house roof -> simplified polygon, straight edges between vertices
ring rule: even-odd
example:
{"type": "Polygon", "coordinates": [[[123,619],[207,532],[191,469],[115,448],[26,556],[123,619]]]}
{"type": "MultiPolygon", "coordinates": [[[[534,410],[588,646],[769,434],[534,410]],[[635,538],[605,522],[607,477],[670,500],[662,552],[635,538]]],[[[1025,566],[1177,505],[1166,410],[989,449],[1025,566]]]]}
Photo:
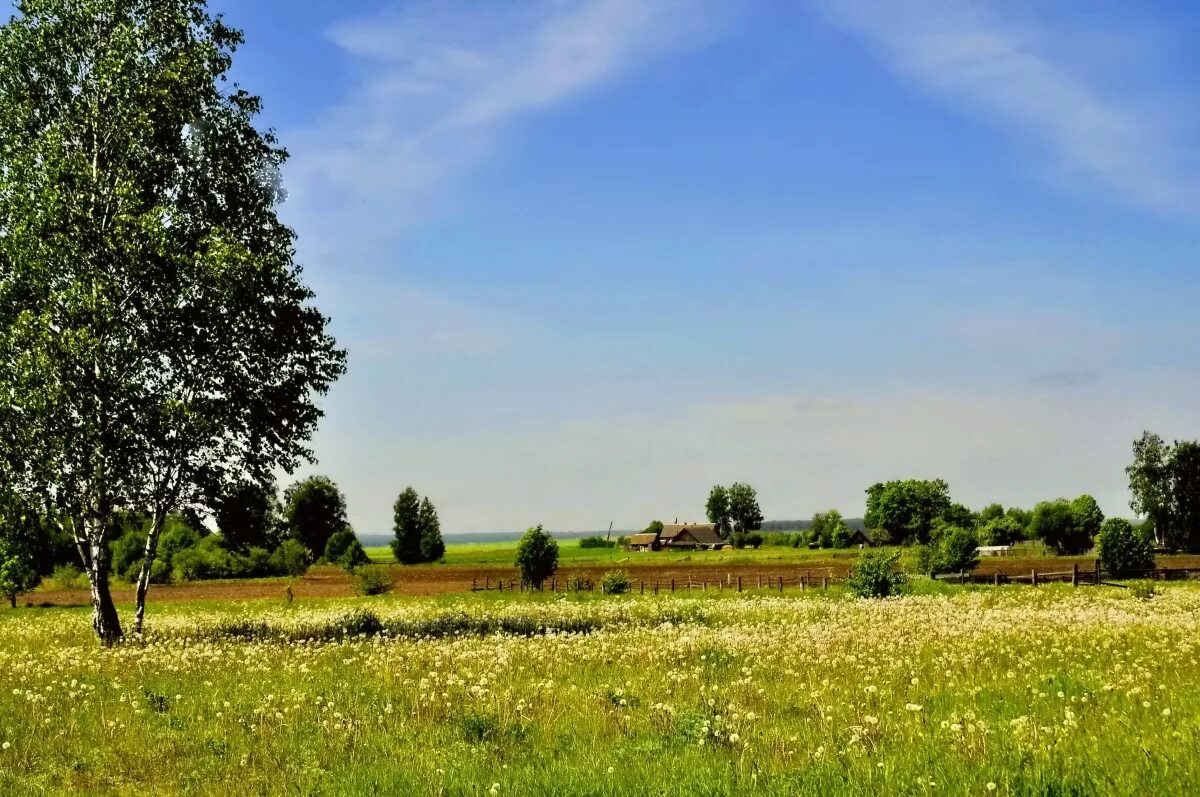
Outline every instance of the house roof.
{"type": "Polygon", "coordinates": [[[669,524],[665,526],[660,538],[669,543],[685,532],[698,543],[707,545],[718,544],[724,542],[716,531],[715,524],[669,524]]]}
{"type": "Polygon", "coordinates": [[[634,545],[646,545],[653,544],[658,537],[658,535],[653,533],[640,533],[632,535],[629,539],[629,544],[634,545]]]}

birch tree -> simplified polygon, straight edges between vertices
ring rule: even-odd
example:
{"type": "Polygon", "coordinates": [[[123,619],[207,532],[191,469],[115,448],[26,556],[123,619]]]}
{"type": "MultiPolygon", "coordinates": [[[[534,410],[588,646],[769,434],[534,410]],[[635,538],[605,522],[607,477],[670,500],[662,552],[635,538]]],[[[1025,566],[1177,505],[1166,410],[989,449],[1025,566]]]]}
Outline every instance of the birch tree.
{"type": "Polygon", "coordinates": [[[261,101],[226,78],[242,34],[208,13],[203,0],[18,0],[14,17],[0,31],[0,469],[7,484],[51,505],[73,536],[91,585],[94,630],[105,645],[122,639],[122,628],[107,587],[116,513],[137,508],[150,516],[133,630],[141,634],[151,565],[167,514],[245,479],[267,481],[274,470],[289,470],[313,456],[306,445],[321,414],[314,400],[344,371],[344,354],[332,339],[294,260],[294,235],[275,215],[283,196],[278,173],[287,156],[272,134],[255,128],[261,101]]]}

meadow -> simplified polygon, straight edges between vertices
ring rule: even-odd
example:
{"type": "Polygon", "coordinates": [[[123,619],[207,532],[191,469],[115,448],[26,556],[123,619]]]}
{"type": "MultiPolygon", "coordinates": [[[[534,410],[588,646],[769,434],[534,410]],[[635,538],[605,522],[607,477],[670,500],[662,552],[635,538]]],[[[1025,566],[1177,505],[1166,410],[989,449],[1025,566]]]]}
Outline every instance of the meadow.
{"type": "Polygon", "coordinates": [[[441,597],[153,604],[146,642],[99,650],[82,609],[0,611],[0,794],[246,794],[563,795],[1028,794],[1032,795],[1192,793],[1200,779],[1200,699],[1196,695],[1200,588],[1180,583],[1149,589],[1042,587],[961,588],[917,582],[917,594],[884,601],[857,601],[839,592],[786,596],[706,593],[674,598],[478,594],[441,597]]]}

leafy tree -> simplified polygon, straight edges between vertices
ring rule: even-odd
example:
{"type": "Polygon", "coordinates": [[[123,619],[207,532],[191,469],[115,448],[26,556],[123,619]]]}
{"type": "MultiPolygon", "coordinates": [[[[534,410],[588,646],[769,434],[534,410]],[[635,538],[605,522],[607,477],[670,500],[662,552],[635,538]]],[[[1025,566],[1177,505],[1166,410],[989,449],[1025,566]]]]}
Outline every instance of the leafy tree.
{"type": "Polygon", "coordinates": [[[664,524],[658,520],[652,520],[643,532],[657,535],[661,534],[664,529],[664,524]]]}
{"type": "Polygon", "coordinates": [[[814,514],[810,526],[809,531],[813,538],[822,548],[838,548],[845,547],[848,543],[851,533],[838,510],[832,509],[826,512],[814,514]]]}
{"type": "Polygon", "coordinates": [[[421,561],[420,545],[422,530],[420,514],[421,502],[419,494],[411,487],[407,487],[397,498],[394,504],[394,538],[391,545],[396,560],[402,564],[413,564],[421,561]]]}
{"type": "Polygon", "coordinates": [[[998,503],[992,503],[982,509],[978,514],[976,520],[977,525],[981,527],[993,521],[1005,517],[1005,512],[1004,507],[998,503]]]}
{"type": "Polygon", "coordinates": [[[932,480],[900,480],[872,485],[867,491],[868,498],[865,521],[869,528],[882,529],[892,541],[900,541],[924,543],[928,542],[935,521],[945,515],[951,506],[948,484],[942,479],[932,480]]]}
{"type": "Polygon", "coordinates": [[[326,545],[323,558],[331,564],[336,564],[346,570],[351,570],[360,565],[369,564],[370,560],[352,529],[348,527],[331,535],[326,545]]]}
{"type": "Polygon", "coordinates": [[[440,530],[440,524],[435,507],[429,499],[420,497],[412,487],[408,487],[399,495],[394,504],[394,538],[390,544],[397,561],[404,564],[439,561],[444,555],[445,547],[440,530]]]}
{"type": "Polygon", "coordinates": [[[979,544],[984,545],[1011,545],[1023,538],[1023,528],[1017,520],[1007,514],[993,518],[979,527],[978,532],[979,544]]]}
{"type": "Polygon", "coordinates": [[[1171,528],[1171,490],[1172,484],[1171,449],[1159,435],[1146,431],[1133,445],[1133,462],[1126,468],[1131,496],[1130,507],[1134,512],[1151,520],[1156,533],[1156,542],[1163,545],[1167,544],[1167,536],[1171,528]]]}
{"type": "Polygon", "coordinates": [[[928,560],[927,569],[930,574],[958,572],[974,570],[979,564],[978,539],[974,531],[964,527],[947,525],[941,528],[937,542],[931,546],[931,555],[928,560]]]}
{"type": "Polygon", "coordinates": [[[428,498],[423,498],[418,515],[421,529],[419,544],[421,562],[436,562],[442,559],[445,553],[445,546],[440,529],[440,523],[435,507],[428,498]]]}
{"type": "Polygon", "coordinates": [[[0,528],[0,594],[9,599],[11,606],[16,609],[16,599],[19,594],[31,591],[40,583],[42,575],[37,571],[35,554],[33,548],[38,527],[33,518],[25,515],[6,515],[0,528]]]}
{"type": "Polygon", "coordinates": [[[1009,507],[1005,513],[1005,517],[1012,520],[1020,530],[1020,535],[1019,539],[1027,539],[1031,536],[1028,531],[1032,516],[1032,511],[1016,507],[1009,507]]]}
{"type": "Polygon", "coordinates": [[[1028,529],[1031,536],[1041,540],[1059,555],[1076,555],[1084,553],[1092,546],[1093,539],[1103,521],[1103,515],[1092,496],[1083,495],[1073,501],[1062,499],[1050,502],[1042,502],[1035,507],[1028,529]]]}
{"type": "Polygon", "coordinates": [[[294,539],[286,539],[281,544],[271,555],[271,567],[277,572],[295,577],[302,575],[306,572],[311,563],[311,555],[307,548],[300,542],[294,539]]]}
{"type": "Polygon", "coordinates": [[[870,552],[861,557],[846,584],[851,593],[861,598],[884,598],[897,594],[907,582],[906,575],[897,571],[896,566],[900,557],[899,553],[870,552]]]}
{"type": "Polygon", "coordinates": [[[732,530],[732,520],[730,502],[730,497],[728,489],[721,485],[715,485],[711,490],[706,503],[706,514],[710,522],[714,524],[718,535],[726,539],[732,530]]]}
{"type": "Polygon", "coordinates": [[[760,529],[764,518],[758,503],[756,492],[751,486],[743,483],[734,483],[727,489],[729,516],[732,528],[744,532],[756,531],[760,529]]]}
{"type": "Polygon", "coordinates": [[[0,402],[0,481],[28,495],[44,496],[75,538],[91,585],[94,630],[105,645],[123,637],[108,585],[115,512],[143,507],[151,516],[136,595],[134,630],[140,634],[152,565],[165,519],[174,509],[202,502],[219,485],[249,475],[257,480],[312,458],[306,445],[321,414],[314,401],[344,371],[344,355],[333,342],[294,261],[294,235],[275,215],[283,194],[277,175],[286,155],[271,135],[254,128],[261,101],[226,80],[242,34],[207,14],[203,0],[18,0],[16,16],[0,30],[0,402]]]}
{"type": "Polygon", "coordinates": [[[346,500],[336,484],[327,476],[316,475],[295,483],[286,490],[284,496],[285,509],[284,515],[290,537],[304,544],[314,558],[323,555],[328,540],[335,534],[348,528],[346,500]]]}
{"type": "Polygon", "coordinates": [[[518,544],[515,564],[520,570],[523,580],[539,589],[543,586],[544,582],[556,572],[558,564],[558,544],[540,525],[526,531],[518,544]]]}
{"type": "Polygon", "coordinates": [[[1168,531],[1167,543],[1170,547],[1191,552],[1200,552],[1200,442],[1175,442],[1170,462],[1170,494],[1169,509],[1170,525],[1168,531]]]}
{"type": "Polygon", "coordinates": [[[942,514],[939,520],[948,525],[966,529],[970,529],[975,527],[979,521],[979,516],[969,508],[962,504],[958,503],[952,503],[942,514]]]}
{"type": "Polygon", "coordinates": [[[283,539],[283,527],[281,512],[274,485],[244,481],[234,485],[214,501],[214,518],[218,528],[232,550],[243,551],[251,547],[275,548],[283,539]]]}
{"type": "Polygon", "coordinates": [[[1126,578],[1131,576],[1140,575],[1153,568],[1155,563],[1153,550],[1150,544],[1136,534],[1131,524],[1126,520],[1118,518],[1110,518],[1104,522],[1096,539],[1097,554],[1101,567],[1117,578],[1126,578]]]}

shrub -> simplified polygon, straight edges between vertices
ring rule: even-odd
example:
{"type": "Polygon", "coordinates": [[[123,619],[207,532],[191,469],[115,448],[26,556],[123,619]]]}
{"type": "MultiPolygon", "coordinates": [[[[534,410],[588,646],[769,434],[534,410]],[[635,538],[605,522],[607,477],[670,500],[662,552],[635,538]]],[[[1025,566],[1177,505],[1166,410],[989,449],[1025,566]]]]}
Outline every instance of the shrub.
{"type": "Polygon", "coordinates": [[[585,549],[614,548],[617,543],[598,536],[583,537],[579,541],[579,547],[585,549]]]}
{"type": "Polygon", "coordinates": [[[557,569],[558,561],[558,543],[540,526],[528,529],[518,544],[516,560],[516,565],[520,569],[523,580],[539,589],[541,588],[545,580],[551,577],[557,569]]]}
{"type": "Polygon", "coordinates": [[[70,564],[63,564],[55,567],[50,577],[50,581],[56,589],[65,590],[88,589],[88,583],[83,571],[78,565],[70,564]]]}
{"type": "Polygon", "coordinates": [[[975,569],[979,565],[978,541],[973,531],[957,526],[943,526],[938,540],[933,558],[930,574],[968,571],[975,569]]]}
{"type": "Polygon", "coordinates": [[[383,594],[390,592],[392,585],[392,578],[388,567],[381,565],[365,565],[352,569],[352,581],[355,592],[361,596],[371,596],[383,594]]]}
{"type": "Polygon", "coordinates": [[[863,556],[851,576],[847,581],[847,586],[853,594],[861,598],[884,598],[898,593],[907,582],[905,575],[896,571],[895,567],[900,557],[899,553],[886,554],[882,552],[872,552],[863,556]]]}
{"type": "Polygon", "coordinates": [[[1021,525],[1014,517],[1007,515],[987,520],[978,530],[978,537],[981,545],[1011,545],[1023,538],[1023,529],[1021,525]]]}
{"type": "Polygon", "coordinates": [[[324,559],[331,564],[335,564],[347,570],[352,570],[361,565],[369,564],[370,560],[365,551],[352,530],[348,527],[335,533],[329,538],[324,551],[324,559]]]}
{"type": "Polygon", "coordinates": [[[587,579],[580,575],[574,575],[567,581],[567,589],[574,592],[580,592],[588,590],[589,583],[587,579]]]}
{"type": "Polygon", "coordinates": [[[287,539],[271,555],[272,569],[279,574],[293,576],[293,577],[303,575],[311,564],[311,557],[306,547],[299,540],[287,539]]]}
{"type": "Polygon", "coordinates": [[[1154,555],[1151,546],[1143,539],[1136,534],[1131,524],[1124,519],[1112,518],[1104,522],[1097,537],[1097,553],[1101,567],[1117,578],[1124,578],[1141,574],[1154,567],[1154,555]]]}
{"type": "Polygon", "coordinates": [[[614,595],[628,593],[631,589],[631,582],[628,576],[623,570],[608,571],[603,577],[601,583],[603,594],[614,595]]]}

